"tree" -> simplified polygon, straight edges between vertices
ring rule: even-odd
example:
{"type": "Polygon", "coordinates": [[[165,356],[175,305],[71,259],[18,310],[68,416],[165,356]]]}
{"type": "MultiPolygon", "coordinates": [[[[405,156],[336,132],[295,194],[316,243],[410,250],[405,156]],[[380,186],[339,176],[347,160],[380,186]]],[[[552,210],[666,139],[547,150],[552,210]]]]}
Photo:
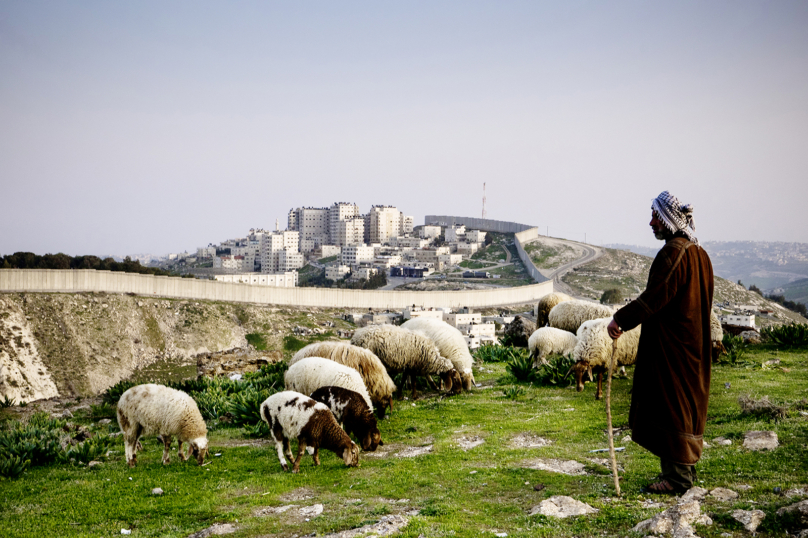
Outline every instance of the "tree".
{"type": "Polygon", "coordinates": [[[601,297],[600,302],[603,304],[617,304],[623,302],[623,296],[622,291],[616,288],[612,288],[604,291],[601,297]]]}
{"type": "Polygon", "coordinates": [[[761,296],[763,296],[763,292],[754,284],[753,284],[749,286],[749,291],[755,292],[761,296]]]}

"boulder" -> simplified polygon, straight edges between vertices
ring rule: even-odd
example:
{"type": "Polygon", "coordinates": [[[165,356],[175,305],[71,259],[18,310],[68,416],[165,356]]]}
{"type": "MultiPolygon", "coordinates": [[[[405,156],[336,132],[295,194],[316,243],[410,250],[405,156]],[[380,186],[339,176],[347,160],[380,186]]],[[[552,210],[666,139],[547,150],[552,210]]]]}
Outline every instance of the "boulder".
{"type": "Polygon", "coordinates": [[[720,502],[726,502],[731,501],[737,499],[740,495],[736,492],[725,488],[714,488],[710,493],[710,497],[720,502]]]}
{"type": "Polygon", "coordinates": [[[772,431],[748,431],[745,435],[743,447],[753,451],[772,450],[779,446],[777,434],[772,431]]]}
{"type": "Polygon", "coordinates": [[[785,514],[795,513],[799,515],[801,523],[804,525],[808,525],[808,500],[804,500],[797,503],[781,508],[777,511],[777,515],[781,516],[785,514]]]}
{"type": "Polygon", "coordinates": [[[532,508],[529,514],[530,516],[539,514],[551,517],[564,518],[589,514],[597,513],[598,510],[586,504],[566,496],[554,496],[543,501],[538,505],[532,508]]]}
{"type": "Polygon", "coordinates": [[[746,530],[752,533],[756,532],[757,528],[765,517],[765,513],[760,510],[747,511],[738,509],[740,510],[734,510],[731,514],[733,518],[743,524],[746,530]]]}
{"type": "Polygon", "coordinates": [[[686,500],[684,495],[676,505],[658,514],[652,518],[641,522],[634,527],[633,531],[647,534],[662,535],[667,535],[677,538],[691,538],[696,536],[692,524],[712,525],[712,520],[707,516],[701,514],[699,501],[695,497],[706,494],[706,490],[693,488],[688,493],[692,493],[690,499],[686,500]]]}
{"type": "Polygon", "coordinates": [[[761,341],[761,336],[759,332],[755,330],[747,330],[740,333],[740,335],[743,339],[745,344],[759,344],[761,341]]]}

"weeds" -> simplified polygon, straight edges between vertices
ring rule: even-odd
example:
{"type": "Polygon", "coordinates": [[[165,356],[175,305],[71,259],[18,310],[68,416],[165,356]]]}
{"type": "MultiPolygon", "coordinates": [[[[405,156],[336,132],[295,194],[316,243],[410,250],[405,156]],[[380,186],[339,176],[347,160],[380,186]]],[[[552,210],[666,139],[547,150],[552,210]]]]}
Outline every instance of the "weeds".
{"type": "Polygon", "coordinates": [[[503,395],[507,398],[512,400],[516,400],[525,393],[524,387],[516,386],[512,386],[507,389],[503,390],[503,395]]]}
{"type": "Polygon", "coordinates": [[[727,363],[736,366],[748,365],[742,360],[747,350],[747,346],[742,337],[733,335],[729,333],[725,333],[723,337],[722,343],[725,349],[726,353],[718,362],[727,363]]]}
{"type": "Polygon", "coordinates": [[[768,327],[762,329],[761,334],[765,340],[778,346],[786,348],[795,347],[799,347],[808,345],[808,325],[795,323],[792,323],[768,327]]]}
{"type": "Polygon", "coordinates": [[[776,421],[787,417],[787,407],[774,404],[770,401],[768,396],[764,396],[760,399],[756,399],[747,394],[743,394],[738,397],[738,403],[741,408],[742,414],[773,419],[776,421]]]}
{"type": "Polygon", "coordinates": [[[258,333],[249,333],[245,337],[249,345],[253,346],[256,350],[261,351],[267,351],[267,343],[265,338],[262,334],[258,333]]]}

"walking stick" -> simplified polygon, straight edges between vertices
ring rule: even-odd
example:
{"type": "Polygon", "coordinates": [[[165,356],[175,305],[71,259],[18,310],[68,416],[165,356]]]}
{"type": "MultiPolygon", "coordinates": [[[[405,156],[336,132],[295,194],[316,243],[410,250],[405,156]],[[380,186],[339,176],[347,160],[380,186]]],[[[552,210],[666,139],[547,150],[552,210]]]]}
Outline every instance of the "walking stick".
{"type": "Polygon", "coordinates": [[[606,394],[606,405],[608,432],[609,450],[616,494],[620,498],[621,492],[619,482],[615,451],[614,446],[612,421],[610,400],[612,375],[617,344],[617,339],[614,339],[613,342],[611,359],[609,363],[606,394]]]}

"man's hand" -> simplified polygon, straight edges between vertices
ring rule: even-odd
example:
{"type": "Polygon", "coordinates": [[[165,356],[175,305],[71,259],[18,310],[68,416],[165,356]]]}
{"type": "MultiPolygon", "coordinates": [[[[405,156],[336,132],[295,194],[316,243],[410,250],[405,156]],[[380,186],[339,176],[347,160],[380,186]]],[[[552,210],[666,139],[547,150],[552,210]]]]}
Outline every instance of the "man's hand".
{"type": "Polygon", "coordinates": [[[608,333],[611,338],[615,340],[621,336],[623,331],[619,327],[613,318],[609,324],[607,328],[608,333]]]}

